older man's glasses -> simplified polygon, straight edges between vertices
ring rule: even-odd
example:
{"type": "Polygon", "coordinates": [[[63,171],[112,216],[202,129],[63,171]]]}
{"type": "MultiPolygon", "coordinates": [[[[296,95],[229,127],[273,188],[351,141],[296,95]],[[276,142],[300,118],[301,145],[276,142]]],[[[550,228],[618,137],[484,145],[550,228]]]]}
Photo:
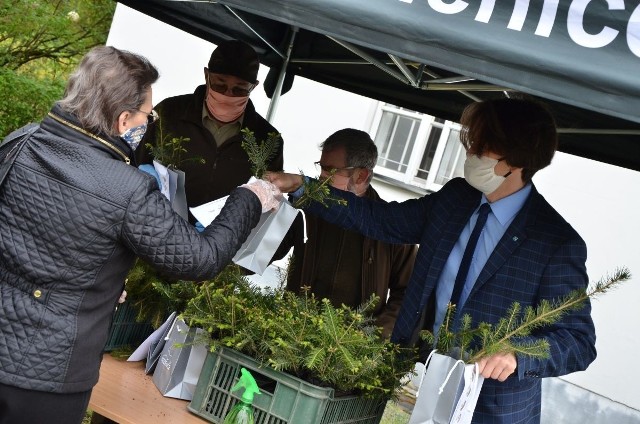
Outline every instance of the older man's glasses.
{"type": "Polygon", "coordinates": [[[320,173],[324,172],[330,174],[334,174],[343,171],[356,169],[356,167],[352,166],[338,168],[330,166],[324,165],[322,165],[320,161],[316,161],[318,162],[313,162],[316,167],[316,168],[320,173]]]}
{"type": "Polygon", "coordinates": [[[153,123],[159,119],[159,116],[156,111],[152,109],[150,112],[146,112],[142,110],[138,109],[137,108],[138,111],[147,115],[147,122],[148,124],[152,124],[153,123]]]}
{"type": "MultiPolygon", "coordinates": [[[[249,96],[254,87],[253,85],[248,86],[250,87],[232,86],[230,89],[230,91],[233,97],[244,97],[249,96]]],[[[229,87],[227,84],[223,83],[212,82],[210,81],[209,85],[212,90],[219,93],[224,94],[229,90],[229,87]]]]}
{"type": "Polygon", "coordinates": [[[230,88],[225,82],[213,81],[211,75],[207,76],[209,86],[212,90],[221,94],[226,94],[230,90],[232,97],[244,97],[248,96],[255,87],[255,84],[250,84],[247,86],[243,86],[235,85],[230,88]]]}

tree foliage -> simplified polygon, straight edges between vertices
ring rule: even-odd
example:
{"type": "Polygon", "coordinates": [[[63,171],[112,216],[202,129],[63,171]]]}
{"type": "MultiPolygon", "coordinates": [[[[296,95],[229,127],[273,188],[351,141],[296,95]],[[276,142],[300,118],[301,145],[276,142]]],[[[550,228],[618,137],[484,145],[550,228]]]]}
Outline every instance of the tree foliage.
{"type": "Polygon", "coordinates": [[[111,0],[74,1],[66,0],[0,0],[0,99],[0,137],[4,137],[8,133],[29,122],[40,121],[55,101],[62,96],[66,79],[71,71],[75,68],[84,54],[94,46],[105,44],[115,8],[116,3],[111,0]]]}
{"type": "Polygon", "coordinates": [[[0,69],[0,110],[0,140],[11,132],[28,123],[38,121],[48,112],[52,105],[60,96],[64,88],[63,80],[50,80],[34,78],[30,76],[20,74],[10,70],[0,69]]]}

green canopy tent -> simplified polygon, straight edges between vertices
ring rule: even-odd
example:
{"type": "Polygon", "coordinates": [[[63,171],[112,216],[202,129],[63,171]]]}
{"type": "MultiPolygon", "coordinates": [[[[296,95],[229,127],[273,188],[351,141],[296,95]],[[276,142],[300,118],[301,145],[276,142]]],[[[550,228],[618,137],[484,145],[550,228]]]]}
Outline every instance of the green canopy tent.
{"type": "Polygon", "coordinates": [[[263,86],[275,103],[281,92],[285,93],[297,75],[368,97],[454,121],[458,119],[463,108],[470,102],[522,92],[544,99],[552,108],[561,129],[560,151],[635,170],[640,168],[640,5],[622,0],[518,0],[498,2],[494,0],[467,1],[459,0],[237,0],[199,1],[122,0],[123,4],[215,44],[226,39],[241,39],[252,45],[270,72],[263,86]]]}

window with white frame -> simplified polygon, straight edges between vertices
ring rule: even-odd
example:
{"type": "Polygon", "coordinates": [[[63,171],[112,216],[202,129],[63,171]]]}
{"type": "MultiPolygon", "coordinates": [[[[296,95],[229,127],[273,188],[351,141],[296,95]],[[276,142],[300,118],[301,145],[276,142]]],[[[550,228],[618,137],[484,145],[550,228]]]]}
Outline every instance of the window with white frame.
{"type": "Polygon", "coordinates": [[[380,102],[374,115],[371,133],[378,148],[378,161],[375,170],[376,174],[396,180],[402,183],[433,191],[437,190],[452,178],[463,175],[463,166],[466,152],[459,140],[460,125],[424,114],[380,102]]]}

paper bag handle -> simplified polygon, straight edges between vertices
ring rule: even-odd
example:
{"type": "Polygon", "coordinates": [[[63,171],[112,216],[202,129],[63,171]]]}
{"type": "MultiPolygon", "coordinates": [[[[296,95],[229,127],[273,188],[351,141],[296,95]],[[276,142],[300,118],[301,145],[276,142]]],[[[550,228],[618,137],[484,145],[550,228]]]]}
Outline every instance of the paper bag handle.
{"type": "Polygon", "coordinates": [[[443,391],[450,378],[456,367],[460,364],[465,365],[464,361],[460,360],[457,360],[451,368],[448,373],[443,383],[440,387],[438,393],[438,394],[442,394],[443,391]]]}

